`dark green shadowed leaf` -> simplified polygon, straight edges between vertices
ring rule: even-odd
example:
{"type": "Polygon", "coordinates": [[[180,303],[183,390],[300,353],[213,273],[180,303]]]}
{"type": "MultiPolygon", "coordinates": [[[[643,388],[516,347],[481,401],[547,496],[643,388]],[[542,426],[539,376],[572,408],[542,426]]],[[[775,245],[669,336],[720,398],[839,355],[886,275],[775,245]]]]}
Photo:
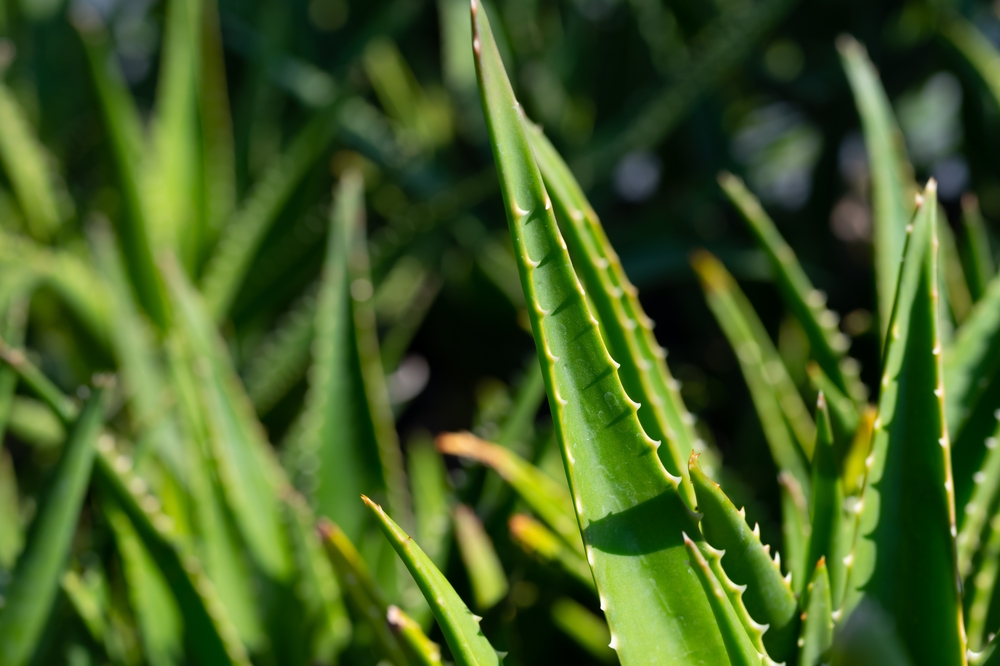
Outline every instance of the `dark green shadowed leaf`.
{"type": "Polygon", "coordinates": [[[838,460],[842,460],[846,454],[846,450],[857,429],[860,416],[858,406],[838,389],[816,362],[810,362],[806,367],[810,382],[815,391],[824,393],[830,413],[838,460]]]}
{"type": "Polygon", "coordinates": [[[775,463],[779,470],[791,472],[807,494],[810,482],[804,452],[811,454],[815,436],[815,432],[798,391],[792,383],[778,354],[749,303],[729,273],[715,257],[701,250],[693,256],[691,262],[702,283],[708,303],[735,353],[746,381],[775,463]],[[810,435],[813,439],[808,444],[794,435],[786,418],[790,408],[797,415],[802,412],[809,427],[801,427],[800,438],[810,435]]]}
{"type": "Polygon", "coordinates": [[[829,570],[828,593],[835,607],[839,608],[845,584],[846,571],[842,557],[844,533],[843,493],[834,446],[829,413],[824,395],[820,393],[817,402],[816,416],[817,426],[817,440],[812,469],[811,536],[806,571],[815,571],[820,559],[825,559],[824,570],[829,570]]]}
{"type": "Polygon", "coordinates": [[[878,415],[874,425],[873,442],[849,577],[845,609],[848,613],[863,599],[880,606],[894,619],[900,636],[916,664],[964,664],[966,650],[955,548],[955,512],[948,437],[944,420],[944,388],[938,327],[937,218],[936,184],[930,180],[908,236],[887,338],[878,415]]]}
{"type": "Polygon", "coordinates": [[[874,256],[879,321],[884,341],[893,305],[899,261],[902,257],[907,225],[912,215],[914,186],[912,171],[906,157],[903,137],[894,117],[889,100],[864,47],[851,37],[842,36],[837,43],[842,63],[853,92],[864,132],[867,152],[871,164],[874,256]]]}
{"type": "Polygon", "coordinates": [[[822,370],[841,393],[848,396],[856,403],[863,403],[867,397],[867,389],[859,380],[857,362],[846,356],[850,340],[837,329],[838,317],[825,307],[826,295],[814,288],[791,248],[785,241],[770,218],[740,179],[728,173],[722,173],[718,179],[723,190],[745,219],[758,244],[764,251],[774,271],[778,285],[787,306],[802,325],[809,339],[810,351],[822,370]]]}
{"type": "Polygon", "coordinates": [[[435,448],[428,433],[412,438],[407,445],[407,470],[412,492],[416,535],[428,555],[438,568],[445,570],[450,548],[452,494],[444,460],[435,448]]]}
{"type": "Polygon", "coordinates": [[[964,243],[962,247],[963,261],[971,295],[974,303],[982,298],[990,281],[996,273],[996,268],[985,223],[979,208],[978,200],[974,194],[966,193],[962,198],[962,225],[964,232],[964,243]]]}
{"type": "Polygon", "coordinates": [[[982,544],[981,540],[985,526],[996,510],[998,494],[1000,494],[1000,450],[997,445],[1000,427],[985,441],[986,455],[982,467],[974,476],[974,489],[971,497],[963,509],[964,517],[957,537],[958,559],[958,569],[963,580],[971,574],[973,559],[982,544]]]}
{"type": "Polygon", "coordinates": [[[209,434],[209,441],[223,491],[230,509],[255,561],[275,580],[285,579],[290,573],[290,553],[282,522],[278,493],[284,482],[277,462],[232,366],[230,358],[199,297],[174,263],[166,269],[167,281],[181,336],[190,353],[198,383],[196,388],[209,434]]]}
{"type": "Polygon", "coordinates": [[[825,559],[821,558],[817,563],[812,578],[804,595],[801,634],[799,642],[799,658],[797,663],[801,666],[817,666],[828,663],[828,654],[833,640],[834,626],[832,615],[833,605],[831,601],[830,584],[825,559]]]}
{"type": "Polygon", "coordinates": [[[377,517],[386,537],[410,572],[431,608],[453,656],[458,666],[487,666],[501,663],[499,656],[482,633],[479,626],[479,618],[472,614],[445,577],[434,565],[418,545],[389,518],[381,508],[366,497],[361,497],[377,517]]]}
{"type": "Polygon", "coordinates": [[[547,389],[553,419],[588,556],[619,658],[625,663],[724,664],[729,660],[704,590],[689,566],[681,533],[697,535],[697,525],[677,491],[680,478],[669,477],[656,454],[656,444],[642,429],[636,413],[638,406],[626,394],[572,266],[526,135],[521,113],[508,80],[485,13],[477,2],[473,6],[473,41],[480,91],[532,330],[547,389]]]}
{"type": "Polygon", "coordinates": [[[668,472],[684,479],[683,490],[685,500],[693,507],[695,499],[687,477],[686,462],[692,451],[701,452],[706,448],[694,430],[694,418],[683,403],[679,383],[673,378],[666,364],[666,351],[659,345],[652,330],[653,322],[645,313],[638,299],[638,291],[627,277],[617,254],[611,246],[600,221],[568,167],[539,128],[526,123],[528,137],[563,233],[573,257],[574,265],[601,325],[603,338],[610,354],[620,365],[618,373],[624,389],[631,399],[639,403],[638,414],[642,428],[652,438],[663,443],[657,452],[668,472]]]}
{"type": "Polygon", "coordinates": [[[321,519],[317,527],[327,554],[342,583],[348,599],[359,615],[369,623],[374,631],[382,652],[395,666],[407,666],[409,662],[406,658],[401,642],[386,621],[388,609],[384,594],[373,578],[366,563],[354,545],[337,525],[326,519],[321,519]]]}
{"type": "Polygon", "coordinates": [[[491,540],[473,510],[464,505],[458,505],[454,512],[454,520],[455,536],[464,565],[469,577],[477,610],[485,611],[495,606],[507,593],[509,588],[507,578],[491,540]]]}
{"type": "Polygon", "coordinates": [[[811,528],[808,501],[800,486],[793,476],[786,472],[781,472],[778,477],[779,488],[781,493],[781,508],[784,561],[786,569],[792,576],[792,588],[797,595],[801,593],[807,583],[806,572],[806,560],[809,553],[811,528]]]}
{"type": "Polygon", "coordinates": [[[761,544],[758,527],[751,529],[745,520],[745,512],[736,508],[719,486],[700,470],[696,457],[692,456],[690,463],[691,478],[698,496],[698,509],[703,515],[701,529],[707,542],[715,549],[724,551],[721,560],[722,567],[730,580],[737,585],[746,585],[743,602],[753,621],[769,627],[762,638],[768,654],[774,661],[785,661],[793,656],[798,633],[797,603],[789,581],[782,576],[776,552],[774,560],[770,554],[770,547],[761,544]]]}
{"type": "Polygon", "coordinates": [[[373,293],[365,251],[363,182],[357,171],[344,174],[335,196],[322,283],[318,297],[312,365],[300,444],[301,455],[313,461],[303,479],[303,489],[315,504],[317,513],[336,521],[352,541],[358,541],[369,519],[356,498],[363,492],[384,494],[403,515],[408,517],[409,503],[401,455],[377,349],[371,300],[373,293]]]}
{"type": "Polygon", "coordinates": [[[873,601],[863,600],[846,621],[836,630],[829,662],[830,666],[909,666],[913,663],[908,657],[892,620],[873,601]]]}
{"type": "Polygon", "coordinates": [[[20,666],[28,663],[36,649],[56,596],[92,470],[97,438],[102,425],[102,387],[93,388],[91,397],[75,423],[51,484],[45,493],[41,506],[28,535],[24,551],[19,559],[0,614],[0,661],[6,666],[20,666]]]}

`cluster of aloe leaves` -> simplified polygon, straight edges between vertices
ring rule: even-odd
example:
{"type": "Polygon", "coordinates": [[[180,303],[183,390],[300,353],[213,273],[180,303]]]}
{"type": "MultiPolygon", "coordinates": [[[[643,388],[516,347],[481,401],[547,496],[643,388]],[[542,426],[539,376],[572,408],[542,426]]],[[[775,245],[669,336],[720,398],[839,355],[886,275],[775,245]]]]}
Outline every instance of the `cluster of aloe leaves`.
{"type": "MultiPolygon", "coordinates": [[[[274,262],[305,262],[301,250],[267,252],[268,235],[282,217],[292,217],[308,178],[340,131],[386,159],[402,149],[376,130],[388,125],[375,108],[301,63],[284,64],[316,83],[300,94],[316,111],[240,201],[216,7],[211,0],[169,1],[154,120],[146,125],[110,53],[110,37],[99,13],[83,3],[72,14],[103,116],[120,199],[109,216],[94,214],[82,239],[65,242],[68,197],[12,92],[0,82],[0,157],[21,218],[0,231],[0,428],[55,462],[34,505],[23,501],[9,451],[0,453],[0,666],[46,663],[176,664],[498,664],[517,639],[497,634],[478,616],[535,590],[512,578],[495,526],[569,590],[549,603],[550,621],[594,661],[630,664],[881,664],[885,665],[1000,664],[992,633],[1000,624],[1000,389],[1000,284],[978,209],[967,199],[961,253],[938,203],[936,183],[916,184],[887,97],[863,47],[847,36],[836,44],[859,111],[871,168],[876,303],[881,341],[879,384],[866,388],[838,321],[761,205],[737,177],[723,173],[718,181],[765,256],[784,304],[809,342],[810,405],[753,307],[720,260],[702,249],[690,256],[710,310],[733,349],[778,473],[782,543],[780,555],[732,498],[720,454],[689,411],[644,309],[574,171],[589,179],[606,158],[638,144],[628,132],[571,168],[515,98],[484,6],[472,0],[469,49],[514,250],[457,230],[458,246],[475,246],[483,269],[525,314],[537,351],[506,414],[479,433],[455,432],[400,441],[389,381],[441,285],[406,243],[418,229],[477,201],[491,187],[473,178],[425,210],[391,223],[370,241],[366,233],[364,159],[351,152],[338,166],[319,279],[257,345],[231,333],[231,317],[248,292],[279,300],[288,294],[253,271],[274,262]],[[71,396],[25,343],[36,301],[63,307],[106,368],[71,396]],[[308,391],[279,449],[272,445],[260,418],[285,399],[306,374],[308,391]],[[555,445],[538,455],[526,446],[546,395],[555,445]],[[456,491],[447,466],[482,476],[474,498],[456,491]]],[[[408,150],[430,152],[448,140],[452,121],[435,91],[421,90],[389,41],[372,39],[360,60],[408,150]]],[[[949,17],[940,29],[1000,102],[1000,55],[972,25],[949,17]]],[[[675,91],[652,104],[641,139],[650,142],[652,119],[668,125],[702,79],[738,57],[743,42],[705,57],[675,91]]],[[[788,3],[764,2],[745,32],[757,35],[788,3]]],[[[443,1],[442,22],[465,20],[466,3],[443,1]]]]}

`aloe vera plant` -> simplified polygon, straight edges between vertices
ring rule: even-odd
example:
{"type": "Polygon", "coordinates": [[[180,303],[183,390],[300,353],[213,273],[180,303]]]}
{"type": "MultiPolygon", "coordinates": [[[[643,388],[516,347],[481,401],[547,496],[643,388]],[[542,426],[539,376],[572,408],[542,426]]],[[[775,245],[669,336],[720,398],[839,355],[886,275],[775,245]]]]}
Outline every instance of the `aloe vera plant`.
{"type": "MultiPolygon", "coordinates": [[[[993,636],[1000,624],[1000,323],[991,220],[998,211],[988,161],[973,150],[992,115],[963,111],[975,194],[961,196],[947,176],[957,154],[927,156],[907,94],[890,58],[846,36],[824,43],[844,76],[818,75],[782,0],[741,3],[494,3],[317,0],[303,4],[166,0],[159,8],[74,2],[65,17],[29,1],[0,16],[0,660],[0,666],[49,663],[293,665],[594,663],[763,666],[992,664],[1000,658],[993,636]],[[766,77],[769,100],[822,89],[841,116],[815,149],[840,166],[847,189],[830,216],[835,245],[815,218],[816,203],[841,196],[838,183],[814,183],[808,202],[786,198],[810,174],[815,104],[768,105],[728,79],[766,77]],[[73,57],[58,64],[89,90],[53,104],[52,59],[70,41],[73,57]],[[438,10],[444,88],[435,81],[425,26],[438,10]],[[860,168],[852,135],[835,146],[847,122],[860,124],[867,158],[860,168]],[[782,160],[795,162],[796,175],[770,180],[782,160]],[[145,37],[162,18],[163,34],[151,51],[145,37]],[[80,40],[63,39],[67,18],[80,40]]],[[[917,3],[899,25],[939,30],[975,100],[997,105],[1000,55],[975,22],[917,3]]],[[[892,42],[894,49],[930,49],[922,34],[892,42]]]]}

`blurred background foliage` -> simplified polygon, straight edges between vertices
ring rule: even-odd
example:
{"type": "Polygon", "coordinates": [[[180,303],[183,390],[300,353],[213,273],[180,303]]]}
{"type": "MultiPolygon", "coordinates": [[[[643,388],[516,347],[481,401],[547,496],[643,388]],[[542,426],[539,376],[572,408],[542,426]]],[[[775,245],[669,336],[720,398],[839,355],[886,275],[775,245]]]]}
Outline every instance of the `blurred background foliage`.
{"type": "MultiPolygon", "coordinates": [[[[203,117],[216,119],[225,132],[188,127],[186,135],[162,132],[161,156],[184,152],[181,135],[231,161],[228,175],[200,192],[201,238],[180,238],[179,261],[204,293],[222,220],[253,217],[254,196],[270,196],[242,278],[210,295],[230,353],[272,443],[279,448],[293,430],[305,398],[318,285],[326,249],[332,187],[349,168],[364,175],[371,280],[351,287],[372,294],[390,400],[403,447],[442,431],[468,429],[495,440],[514,403],[515,387],[532,381],[533,353],[473,71],[467,0],[223,0],[205,10],[203,44],[168,48],[169,3],[150,0],[7,0],[0,5],[0,160],[0,225],[6,234],[26,234],[81,259],[89,256],[87,230],[131,214],[116,167],[116,138],[109,131],[92,68],[122,75],[141,123],[185,124],[185,114],[161,106],[172,84],[168,58],[201,53],[203,117]],[[20,146],[34,135],[45,148],[35,177],[52,179],[52,197],[32,203],[20,146]],[[276,360],[275,348],[297,350],[276,360]]],[[[752,506],[767,542],[780,543],[776,473],[735,357],[710,313],[687,261],[692,250],[708,247],[740,281],[793,373],[804,367],[809,348],[801,328],[784,312],[764,258],[716,184],[720,169],[740,174],[760,198],[841,320],[867,384],[875,385],[879,341],[871,263],[870,179],[860,122],[834,43],[845,32],[867,46],[897,115],[918,180],[934,176],[950,223],[959,231],[963,204],[977,198],[986,220],[1000,220],[1000,108],[964,58],[938,32],[943,14],[961,13],[995,44],[1000,44],[1000,5],[972,1],[876,2],[865,0],[496,0],[488,5],[506,65],[527,114],[542,125],[585,187],[642,298],[703,437],[719,447],[736,497],[752,506]]],[[[485,620],[514,663],[582,662],[590,654],[557,628],[583,626],[559,591],[574,582],[539,583],[550,575],[511,542],[503,515],[480,512],[506,567],[511,591],[485,620]]],[[[68,394],[116,365],[105,334],[49,284],[32,297],[24,344],[47,375],[68,394]]],[[[19,482],[21,522],[30,522],[36,496],[58,459],[64,430],[49,412],[19,393],[3,447],[19,482]]],[[[39,659],[76,663],[87,631],[64,604],[56,641],[39,659]]],[[[449,458],[449,481],[461,498],[479,497],[486,479],[481,470],[449,458]]],[[[551,435],[544,403],[521,448],[530,458],[544,459],[551,435]]],[[[107,543],[78,536],[73,552],[80,562],[103,558],[107,543]]],[[[149,215],[195,207],[196,201],[152,198],[149,215]]],[[[467,578],[455,557],[448,575],[468,599],[467,578]]],[[[160,180],[191,177],[165,160],[160,180]]],[[[122,594],[113,559],[109,565],[110,595],[122,594]]],[[[792,377],[809,395],[805,374],[792,377]]]]}

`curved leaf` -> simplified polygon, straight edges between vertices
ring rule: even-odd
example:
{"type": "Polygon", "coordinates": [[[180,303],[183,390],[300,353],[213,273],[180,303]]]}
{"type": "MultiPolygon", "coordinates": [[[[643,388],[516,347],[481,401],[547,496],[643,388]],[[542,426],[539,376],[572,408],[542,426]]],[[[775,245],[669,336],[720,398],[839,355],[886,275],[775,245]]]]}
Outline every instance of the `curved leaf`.
{"type": "Polygon", "coordinates": [[[832,616],[833,606],[831,601],[830,584],[825,559],[821,558],[817,563],[811,580],[806,591],[803,606],[802,624],[798,664],[802,666],[820,666],[827,663],[829,651],[833,641],[834,625],[832,616]]]}

